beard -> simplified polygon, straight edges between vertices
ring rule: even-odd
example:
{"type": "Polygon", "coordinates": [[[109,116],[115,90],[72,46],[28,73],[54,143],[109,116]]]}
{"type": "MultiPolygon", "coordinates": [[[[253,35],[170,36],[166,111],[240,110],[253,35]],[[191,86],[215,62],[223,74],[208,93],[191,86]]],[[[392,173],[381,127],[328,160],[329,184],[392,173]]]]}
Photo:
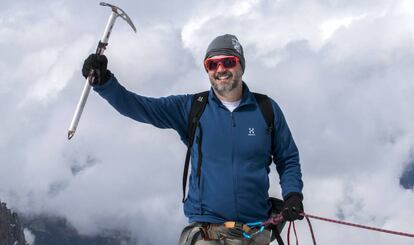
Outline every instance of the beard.
{"type": "Polygon", "coordinates": [[[236,88],[238,87],[241,82],[241,74],[233,74],[233,73],[229,71],[224,71],[226,72],[223,72],[212,75],[209,76],[210,82],[212,86],[217,93],[221,95],[223,95],[232,91],[236,88]],[[220,81],[219,77],[226,77],[227,82],[221,81],[220,81]]]}

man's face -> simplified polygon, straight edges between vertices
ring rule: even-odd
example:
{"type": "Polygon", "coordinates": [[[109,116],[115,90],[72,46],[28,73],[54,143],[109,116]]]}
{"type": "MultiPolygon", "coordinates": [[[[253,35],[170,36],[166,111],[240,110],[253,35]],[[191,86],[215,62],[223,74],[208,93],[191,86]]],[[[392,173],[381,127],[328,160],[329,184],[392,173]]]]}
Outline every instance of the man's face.
{"type": "MultiPolygon", "coordinates": [[[[239,62],[233,67],[227,69],[220,61],[218,63],[217,69],[213,69],[211,70],[207,69],[209,79],[213,88],[220,94],[224,94],[233,90],[237,87],[241,85],[243,72],[241,66],[239,62]]],[[[217,60],[228,56],[221,55],[212,57],[212,59],[217,60]]]]}

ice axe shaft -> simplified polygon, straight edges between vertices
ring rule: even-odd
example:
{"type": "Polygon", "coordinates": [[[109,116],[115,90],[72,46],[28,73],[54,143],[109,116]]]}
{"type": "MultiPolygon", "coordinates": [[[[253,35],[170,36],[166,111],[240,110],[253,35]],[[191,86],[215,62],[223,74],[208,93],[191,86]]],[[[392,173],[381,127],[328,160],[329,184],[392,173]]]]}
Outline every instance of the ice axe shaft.
{"type": "MultiPolygon", "coordinates": [[[[136,33],[136,29],[130,18],[128,16],[122,9],[113,5],[102,2],[99,4],[102,6],[107,6],[111,7],[112,11],[105,28],[104,32],[96,50],[96,54],[103,54],[106,48],[113,27],[115,23],[116,17],[120,17],[126,21],[136,33]]],[[[70,140],[74,135],[77,127],[84,108],[89,94],[91,89],[90,80],[93,79],[91,76],[88,76],[85,83],[81,96],[78,103],[73,117],[68,131],[68,139],[70,140]]]]}

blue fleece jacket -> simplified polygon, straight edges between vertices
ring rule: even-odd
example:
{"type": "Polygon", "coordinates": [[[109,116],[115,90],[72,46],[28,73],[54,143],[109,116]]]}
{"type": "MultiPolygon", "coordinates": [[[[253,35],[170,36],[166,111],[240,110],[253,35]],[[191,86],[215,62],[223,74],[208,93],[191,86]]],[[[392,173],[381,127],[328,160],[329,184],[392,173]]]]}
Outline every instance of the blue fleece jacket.
{"type": "MultiPolygon", "coordinates": [[[[268,218],[271,207],[268,194],[270,169],[268,163],[272,153],[275,157],[274,161],[280,177],[280,183],[284,197],[293,192],[301,193],[303,185],[299,160],[299,154],[285,119],[281,110],[275,101],[271,100],[275,116],[275,122],[274,149],[271,149],[271,138],[267,131],[267,125],[253,94],[249,90],[244,83],[241,104],[231,113],[216,96],[211,88],[207,105],[200,119],[201,128],[203,135],[201,145],[202,159],[201,178],[199,183],[196,174],[198,151],[198,142],[193,144],[188,196],[184,203],[184,213],[189,218],[189,222],[197,222],[222,223],[226,221],[251,222],[262,221],[268,218]]],[[[95,86],[94,90],[104,98],[120,113],[137,121],[151,124],[159,128],[170,128],[176,130],[185,144],[187,144],[187,132],[188,118],[192,100],[192,95],[177,95],[159,98],[153,98],[141,96],[127,90],[113,77],[102,86],[95,86]]],[[[195,137],[200,133],[198,128],[195,137]]]]}

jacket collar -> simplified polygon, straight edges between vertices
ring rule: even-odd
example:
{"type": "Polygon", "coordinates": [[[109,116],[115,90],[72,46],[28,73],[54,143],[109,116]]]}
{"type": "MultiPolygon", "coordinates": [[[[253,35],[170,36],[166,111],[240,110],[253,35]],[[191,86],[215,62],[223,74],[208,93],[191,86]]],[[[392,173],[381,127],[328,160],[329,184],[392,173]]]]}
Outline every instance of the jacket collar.
{"type": "MultiPolygon", "coordinates": [[[[242,83],[243,89],[241,102],[239,106],[239,107],[247,105],[256,104],[256,102],[254,98],[254,96],[250,91],[246,83],[243,81],[242,83]]],[[[208,99],[210,103],[214,102],[221,106],[223,106],[222,102],[220,100],[216,95],[212,87],[211,86],[208,99]]]]}

